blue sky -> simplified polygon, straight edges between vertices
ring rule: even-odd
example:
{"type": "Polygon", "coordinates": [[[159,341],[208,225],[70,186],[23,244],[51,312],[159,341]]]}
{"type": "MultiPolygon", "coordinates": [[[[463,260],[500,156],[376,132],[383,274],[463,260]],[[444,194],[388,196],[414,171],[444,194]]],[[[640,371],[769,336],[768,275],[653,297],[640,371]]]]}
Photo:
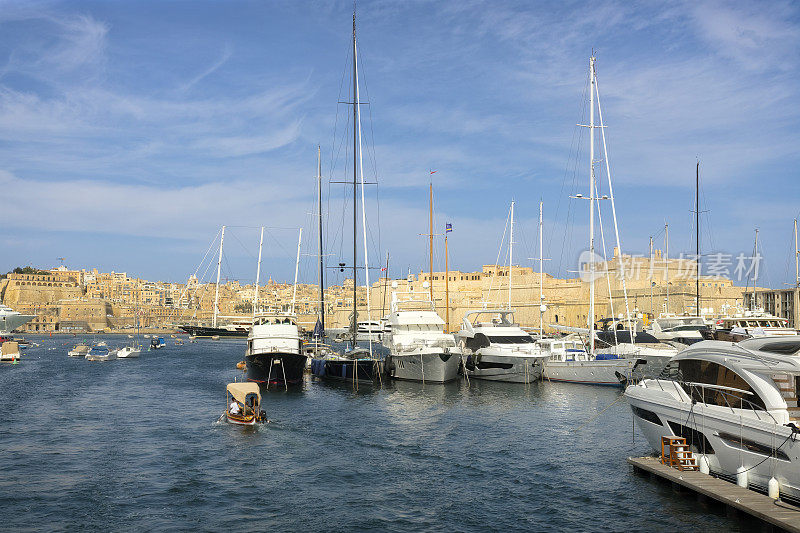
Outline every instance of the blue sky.
{"type": "MultiPolygon", "coordinates": [[[[792,221],[800,212],[798,171],[800,8],[794,2],[676,2],[670,3],[596,2],[362,1],[358,7],[359,46],[369,105],[364,111],[365,167],[381,184],[368,190],[372,258],[390,253],[392,272],[425,266],[429,169],[435,169],[437,227],[452,221],[451,266],[470,271],[495,260],[510,200],[516,200],[519,263],[535,254],[538,199],[545,203],[547,271],[562,274],[571,269],[586,241],[586,203],[568,199],[569,194],[586,193],[587,154],[575,125],[583,120],[588,57],[594,48],[624,250],[647,254],[648,240],[670,222],[671,255],[693,250],[694,164],[699,157],[704,190],[703,251],[750,254],[758,227],[767,269],[759,284],[777,287],[794,280],[792,221]]],[[[146,278],[179,281],[192,273],[221,224],[245,227],[230,229],[226,247],[230,278],[253,279],[258,226],[308,227],[313,208],[317,143],[322,145],[325,179],[344,179],[347,157],[331,155],[342,142],[348,74],[352,2],[129,2],[3,2],[0,14],[0,271],[22,264],[52,267],[62,255],[69,267],[124,271],[146,278]]],[[[262,274],[285,280],[293,275],[295,231],[275,229],[262,274]]],[[[350,256],[342,243],[341,186],[330,185],[330,261],[350,256]]],[[[311,259],[304,255],[303,278],[313,279],[311,259]]]]}

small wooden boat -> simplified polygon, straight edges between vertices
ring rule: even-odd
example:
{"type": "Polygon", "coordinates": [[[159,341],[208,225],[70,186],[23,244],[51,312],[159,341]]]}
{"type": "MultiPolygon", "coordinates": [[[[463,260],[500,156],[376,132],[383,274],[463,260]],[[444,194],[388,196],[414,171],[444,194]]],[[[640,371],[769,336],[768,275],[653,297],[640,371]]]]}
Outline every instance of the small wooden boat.
{"type": "Polygon", "coordinates": [[[88,354],[90,350],[90,346],[81,344],[82,345],[77,345],[73,347],[73,349],[68,352],[68,356],[73,357],[84,357],[88,354]]]}
{"type": "Polygon", "coordinates": [[[230,423],[240,425],[253,425],[266,421],[266,413],[261,410],[261,399],[260,390],[258,384],[250,382],[236,382],[227,384],[226,398],[228,407],[227,406],[225,413],[226,420],[230,423]],[[238,409],[238,412],[231,412],[232,405],[238,409]]]}
{"type": "Polygon", "coordinates": [[[0,347],[0,361],[7,362],[16,363],[20,358],[19,344],[15,341],[7,341],[2,343],[0,347]]]}

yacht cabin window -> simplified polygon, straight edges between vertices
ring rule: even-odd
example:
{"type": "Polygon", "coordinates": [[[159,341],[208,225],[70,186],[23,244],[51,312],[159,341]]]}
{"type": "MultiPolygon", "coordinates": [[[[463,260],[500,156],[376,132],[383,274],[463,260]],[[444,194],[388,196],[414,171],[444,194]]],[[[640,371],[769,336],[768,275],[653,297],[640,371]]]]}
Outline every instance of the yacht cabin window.
{"type": "Polygon", "coordinates": [[[754,392],[749,384],[733,370],[729,368],[714,362],[696,359],[682,359],[677,361],[672,361],[667,364],[659,377],[665,379],[679,381],[686,392],[696,401],[710,405],[717,405],[727,407],[765,410],[764,401],[754,392]],[[711,385],[720,388],[703,387],[699,384],[711,385]]]}

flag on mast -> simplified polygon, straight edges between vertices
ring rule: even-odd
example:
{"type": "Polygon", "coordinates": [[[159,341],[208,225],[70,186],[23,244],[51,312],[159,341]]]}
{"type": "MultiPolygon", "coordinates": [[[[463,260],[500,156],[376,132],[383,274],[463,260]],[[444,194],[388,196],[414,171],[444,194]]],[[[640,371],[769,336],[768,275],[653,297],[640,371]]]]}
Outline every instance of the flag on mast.
{"type": "Polygon", "coordinates": [[[452,232],[452,224],[450,223],[446,223],[446,225],[445,232],[447,233],[452,232]]]}

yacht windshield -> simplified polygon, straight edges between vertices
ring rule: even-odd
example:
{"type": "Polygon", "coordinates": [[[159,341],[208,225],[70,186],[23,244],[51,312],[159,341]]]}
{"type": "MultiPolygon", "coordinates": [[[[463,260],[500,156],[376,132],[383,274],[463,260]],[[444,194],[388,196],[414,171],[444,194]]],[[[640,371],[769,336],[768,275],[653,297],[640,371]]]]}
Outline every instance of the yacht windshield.
{"type": "Polygon", "coordinates": [[[487,337],[492,344],[514,344],[533,343],[534,339],[528,335],[516,335],[502,336],[492,335],[487,337]]]}

